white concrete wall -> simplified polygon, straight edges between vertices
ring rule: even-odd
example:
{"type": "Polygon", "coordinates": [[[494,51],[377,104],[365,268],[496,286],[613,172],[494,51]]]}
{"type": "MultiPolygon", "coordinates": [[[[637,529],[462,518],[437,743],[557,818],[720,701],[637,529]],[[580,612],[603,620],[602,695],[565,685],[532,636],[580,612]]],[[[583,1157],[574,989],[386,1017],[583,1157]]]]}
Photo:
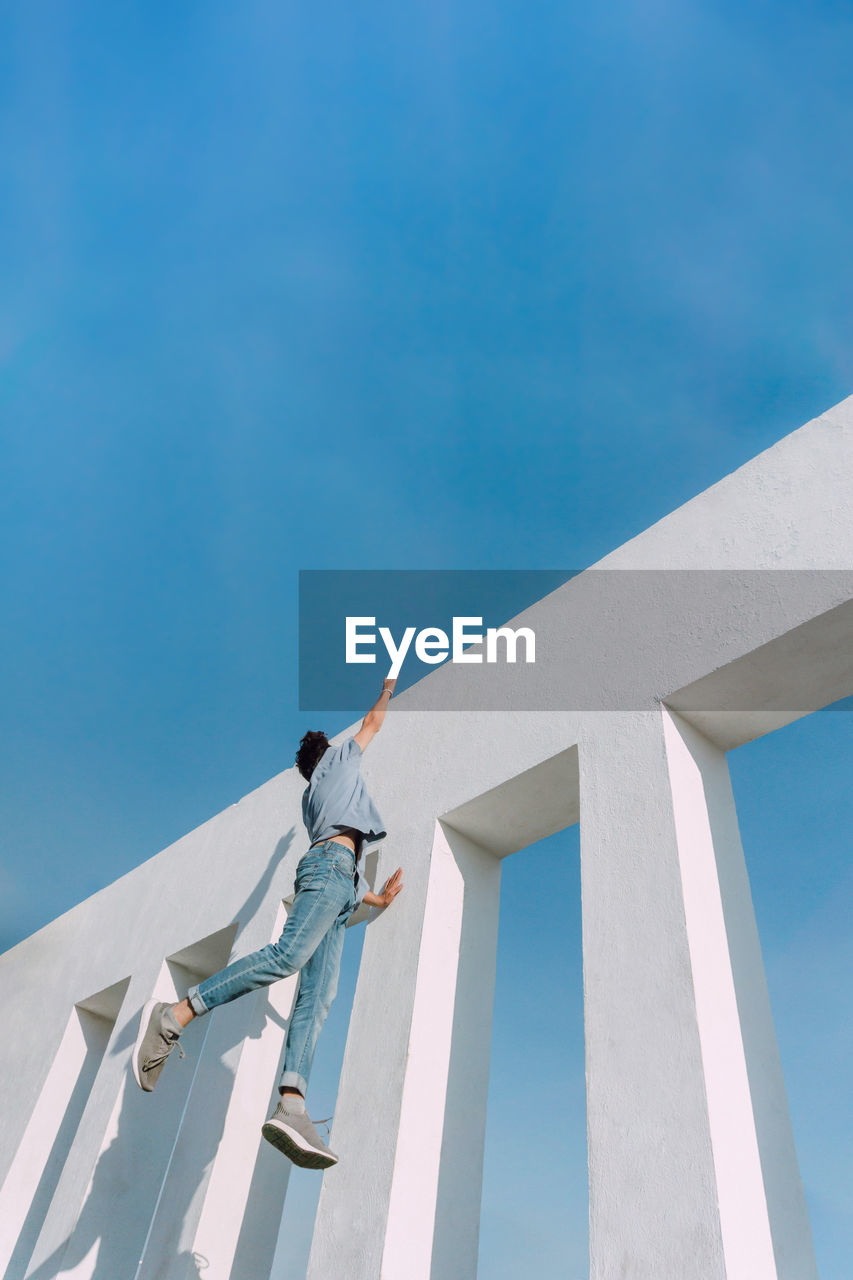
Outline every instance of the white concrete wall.
{"type": "MultiPolygon", "coordinates": [[[[379,878],[400,862],[406,873],[406,893],[368,924],[332,1135],[341,1163],[325,1174],[309,1268],[310,1278],[469,1280],[474,1276],[501,858],[578,819],[581,825],[592,1276],[658,1280],[810,1280],[815,1267],[725,761],[725,749],[852,691],[853,576],[759,579],[752,597],[709,576],[690,606],[697,625],[679,629],[666,574],[635,628],[629,591],[616,627],[593,576],[583,574],[524,613],[553,672],[578,670],[585,699],[573,710],[512,710],[519,669],[489,669],[496,710],[426,710],[437,705],[465,706],[483,671],[442,668],[400,696],[365,760],[364,771],[391,833],[381,854],[379,878]],[[751,707],[731,709],[738,689],[752,695],[751,707]],[[630,667],[633,706],[619,685],[630,667]]],[[[0,1002],[6,1027],[0,1083],[7,1105],[0,1140],[0,1238],[9,1280],[194,1277],[202,1254],[206,1280],[267,1275],[287,1179],[278,1155],[261,1142],[258,1127],[273,1092],[293,983],[222,1009],[186,1033],[187,1061],[172,1064],[153,1098],[126,1087],[136,1016],[151,991],[173,989],[274,937],[305,839],[299,820],[302,780],[290,769],[0,957],[0,1002]],[[45,1115],[67,1119],[52,1151],[45,1115]],[[68,1063],[76,1086],[63,1079],[55,1063],[68,1063]]],[[[849,569],[853,532],[853,405],[848,401],[794,433],[606,558],[596,569],[849,569]]]]}

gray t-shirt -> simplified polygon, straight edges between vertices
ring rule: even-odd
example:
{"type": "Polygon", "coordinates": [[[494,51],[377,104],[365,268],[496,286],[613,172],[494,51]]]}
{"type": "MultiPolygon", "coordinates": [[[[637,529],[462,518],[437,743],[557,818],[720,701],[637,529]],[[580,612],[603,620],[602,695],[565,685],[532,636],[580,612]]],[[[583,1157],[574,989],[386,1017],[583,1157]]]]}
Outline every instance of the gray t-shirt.
{"type": "MultiPolygon", "coordinates": [[[[345,828],[352,828],[363,833],[363,844],[371,844],[384,838],[387,834],[380,816],[368,792],[360,771],[362,749],[352,736],[338,746],[330,745],[314,769],[310,781],[303,794],[302,805],[303,817],[312,845],[322,840],[332,838],[345,828]]],[[[356,872],[356,895],[359,902],[368,888],[364,877],[356,872]]]]}

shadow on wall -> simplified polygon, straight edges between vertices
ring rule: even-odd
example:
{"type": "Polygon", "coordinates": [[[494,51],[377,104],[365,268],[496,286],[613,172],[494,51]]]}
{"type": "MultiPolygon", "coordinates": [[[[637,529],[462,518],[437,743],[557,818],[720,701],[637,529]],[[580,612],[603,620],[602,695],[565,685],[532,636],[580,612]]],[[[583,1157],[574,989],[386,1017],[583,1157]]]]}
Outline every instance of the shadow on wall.
{"type": "MultiPolygon", "coordinates": [[[[173,1178],[169,1183],[168,1217],[171,1223],[183,1223],[204,1187],[222,1135],[226,1109],[233,1088],[234,1070],[227,1064],[244,1040],[261,1035],[267,1017],[286,1029],[287,1023],[265,1002],[266,1018],[252,1019],[248,1033],[245,1019],[235,1019],[231,1036],[225,1030],[229,1018],[218,1019],[216,1061],[200,1062],[211,1025],[211,1016],[192,1022],[182,1037],[186,1060],[174,1053],[158,1083],[155,1099],[139,1091],[128,1067],[79,1218],[70,1237],[34,1270],[25,1272],[26,1280],[58,1280],[73,1273],[75,1280],[134,1280],[148,1273],[145,1256],[151,1221],[159,1209],[158,1196],[171,1166],[197,1074],[212,1108],[205,1112],[206,1124],[193,1126],[193,1144],[188,1156],[181,1152],[181,1173],[190,1167],[193,1176],[173,1178]]],[[[239,937],[265,900],[275,872],[287,854],[294,837],[293,827],[277,844],[262,877],[237,914],[239,937]]],[[[200,1254],[184,1250],[176,1253],[168,1271],[168,1280],[190,1280],[203,1275],[210,1262],[200,1254]]],[[[138,1013],[136,1009],[114,1040],[110,1055],[125,1055],[136,1039],[138,1013]]],[[[181,1232],[172,1234],[177,1249],[181,1232]]]]}

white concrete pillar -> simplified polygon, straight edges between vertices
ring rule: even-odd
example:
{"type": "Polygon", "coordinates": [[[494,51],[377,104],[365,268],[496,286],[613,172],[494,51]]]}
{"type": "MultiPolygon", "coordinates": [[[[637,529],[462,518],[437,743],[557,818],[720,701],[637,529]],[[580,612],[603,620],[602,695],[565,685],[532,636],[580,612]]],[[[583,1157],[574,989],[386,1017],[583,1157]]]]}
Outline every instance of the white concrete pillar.
{"type": "Polygon", "coordinates": [[[0,1190],[0,1272],[6,1280],[21,1280],[42,1229],[55,1191],[115,1027],[128,984],[125,980],[74,1006],[58,1045],[50,1035],[44,1037],[44,1065],[48,1067],[9,1171],[0,1190]]]}
{"type": "MultiPolygon", "coordinates": [[[[369,922],[332,1131],[332,1144],[342,1163],[325,1174],[309,1263],[308,1280],[324,1280],[334,1273],[352,1280],[416,1280],[471,1280],[475,1278],[499,902],[500,860],[466,838],[435,823],[431,848],[420,831],[421,858],[413,832],[406,863],[406,887],[393,912],[369,922]]],[[[393,855],[382,869],[383,878],[392,867],[393,855]]]]}
{"type": "Polygon", "coordinates": [[[664,732],[673,798],[689,942],[727,1272],[730,1277],[818,1280],[806,1203],[799,1170],[748,877],[741,844],[726,755],[678,715],[663,708],[664,732]]]}
{"type": "Polygon", "coordinates": [[[816,1280],[814,1258],[789,1123],[757,936],[723,753],[660,706],[649,711],[598,716],[584,727],[580,745],[581,842],[592,1280],[628,1275],[634,1280],[816,1280]]]}
{"type": "MultiPolygon", "coordinates": [[[[474,1280],[477,1274],[484,1152],[496,968],[500,891],[501,859],[446,825],[443,830],[455,861],[464,876],[463,911],[437,1193],[431,1268],[422,1274],[447,1280],[474,1280]]],[[[405,1276],[405,1267],[387,1271],[388,1277],[405,1276]]],[[[418,1105],[415,1089],[411,1089],[413,1104],[418,1105]]],[[[401,1180],[400,1194],[405,1194],[405,1185],[401,1180]]]]}
{"type": "MultiPolygon", "coordinates": [[[[156,973],[147,971],[132,978],[85,1107],[37,1241],[24,1274],[30,1280],[56,1280],[57,1276],[74,1275],[77,1280],[93,1275],[101,1259],[101,1274],[111,1265],[130,1270],[131,1277],[135,1268],[134,1241],[115,1242],[115,1253],[111,1250],[110,1227],[120,1225],[121,1219],[111,1222],[108,1211],[110,1190],[121,1191],[125,1174],[116,1165],[121,1158],[117,1142],[117,1121],[126,1084],[128,1051],[133,1040],[130,1021],[150,992],[156,973]]],[[[145,1156],[142,1178],[145,1190],[156,1196],[156,1182],[151,1181],[157,1143],[151,1143],[151,1134],[139,1129],[135,1136],[142,1139],[145,1156]]],[[[176,1119],[179,1111],[171,1090],[165,1101],[165,1125],[176,1119]]]]}
{"type": "Polygon", "coordinates": [[[193,1082],[136,1280],[196,1280],[196,1258],[207,1280],[229,1280],[240,1269],[261,1277],[270,1271],[291,1165],[263,1139],[260,1131],[275,1099],[285,1035],[298,980],[295,975],[214,1011],[202,1020],[205,1037],[193,1082]],[[242,1229],[249,1213],[255,1226],[252,1234],[242,1229]]]}
{"type": "MultiPolygon", "coordinates": [[[[116,1275],[136,1280],[196,1280],[198,1260],[209,1280],[230,1280],[241,1273],[267,1274],[272,1260],[290,1167],[259,1133],[276,1085],[287,1022],[296,992],[296,975],[192,1022],[180,1039],[186,1058],[173,1053],[152,1095],[139,1091],[128,1069],[142,1003],[151,996],[171,1001],[184,995],[188,987],[228,961],[234,929],[228,928],[161,962],[156,977],[149,971],[133,978],[63,1173],[63,1185],[58,1189],[26,1274],[32,1280],[107,1280],[116,1275]],[[258,1228],[250,1235],[243,1229],[250,1219],[258,1228]]],[[[272,931],[267,913],[254,917],[243,931],[234,957],[246,954],[280,933],[286,914],[282,904],[272,931]]]]}

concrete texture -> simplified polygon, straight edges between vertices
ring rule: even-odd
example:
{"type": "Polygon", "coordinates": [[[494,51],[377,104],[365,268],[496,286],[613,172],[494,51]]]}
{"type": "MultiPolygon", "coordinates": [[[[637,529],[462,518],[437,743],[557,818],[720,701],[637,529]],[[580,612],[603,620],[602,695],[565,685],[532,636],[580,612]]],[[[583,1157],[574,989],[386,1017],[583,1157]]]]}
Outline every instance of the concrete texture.
{"type": "MultiPolygon", "coordinates": [[[[471,1280],[475,1273],[501,859],[580,819],[592,1277],[596,1280],[814,1280],[816,1270],[724,752],[853,691],[853,493],[853,402],[849,399],[784,439],[513,620],[537,630],[537,668],[560,683],[560,699],[519,701],[519,667],[441,667],[397,699],[362,768],[391,834],[379,851],[376,879],[402,863],[407,887],[391,911],[370,915],[331,1136],[341,1164],[324,1175],[308,1272],[309,1280],[471,1280]],[[609,571],[619,591],[601,591],[609,571]]],[[[0,1142],[0,1260],[8,1280],[186,1280],[203,1272],[206,1280],[258,1280],[269,1273],[287,1181],[280,1156],[259,1139],[259,1126],[272,1098],[295,978],[227,1006],[188,1029],[186,1061],[170,1063],[155,1097],[129,1086],[128,1063],[139,1007],[154,991],[168,996],[277,935],[306,838],[299,821],[302,780],[289,769],[0,957],[0,1004],[8,1034],[0,1082],[7,1104],[0,1142]]]]}

